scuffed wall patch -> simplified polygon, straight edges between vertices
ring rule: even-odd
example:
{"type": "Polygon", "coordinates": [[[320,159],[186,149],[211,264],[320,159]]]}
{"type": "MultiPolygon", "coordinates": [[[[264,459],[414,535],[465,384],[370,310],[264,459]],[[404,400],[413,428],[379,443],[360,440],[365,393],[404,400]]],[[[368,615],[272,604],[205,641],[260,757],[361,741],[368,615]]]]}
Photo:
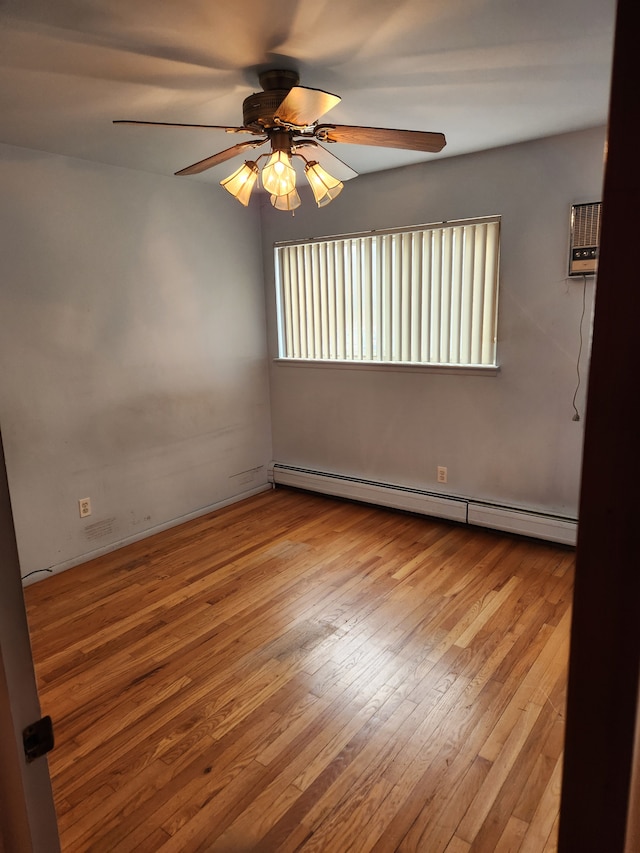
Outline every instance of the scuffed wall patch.
{"type": "Polygon", "coordinates": [[[84,532],[85,538],[89,541],[95,541],[107,537],[111,537],[114,532],[115,516],[98,521],[86,526],[84,532]]]}

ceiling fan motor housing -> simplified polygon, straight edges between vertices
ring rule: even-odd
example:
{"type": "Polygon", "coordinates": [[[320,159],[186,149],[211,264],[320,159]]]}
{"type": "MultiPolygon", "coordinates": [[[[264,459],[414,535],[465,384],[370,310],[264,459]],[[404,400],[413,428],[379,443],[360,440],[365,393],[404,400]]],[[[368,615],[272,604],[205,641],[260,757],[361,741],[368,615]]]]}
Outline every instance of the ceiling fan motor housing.
{"type": "Polygon", "coordinates": [[[266,128],[272,128],[275,126],[274,115],[277,110],[290,90],[273,90],[253,94],[247,97],[243,103],[243,123],[245,127],[251,128],[260,131],[266,128]]]}
{"type": "Polygon", "coordinates": [[[259,81],[264,91],[252,94],[243,101],[243,123],[245,127],[253,128],[260,131],[264,128],[271,128],[275,126],[273,118],[275,113],[291,89],[299,84],[299,76],[297,72],[290,70],[269,69],[259,74],[259,81]]]}

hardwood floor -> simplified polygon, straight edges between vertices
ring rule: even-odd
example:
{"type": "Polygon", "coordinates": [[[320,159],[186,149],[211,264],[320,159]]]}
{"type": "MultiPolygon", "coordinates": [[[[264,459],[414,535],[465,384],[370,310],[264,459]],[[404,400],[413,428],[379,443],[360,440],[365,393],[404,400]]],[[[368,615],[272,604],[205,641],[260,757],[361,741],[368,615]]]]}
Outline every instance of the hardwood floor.
{"type": "Polygon", "coordinates": [[[25,592],[42,708],[54,718],[56,745],[50,763],[63,850],[153,853],[204,851],[413,851],[457,853],[539,853],[556,850],[568,641],[574,553],[561,547],[278,488],[31,585],[25,592]]]}

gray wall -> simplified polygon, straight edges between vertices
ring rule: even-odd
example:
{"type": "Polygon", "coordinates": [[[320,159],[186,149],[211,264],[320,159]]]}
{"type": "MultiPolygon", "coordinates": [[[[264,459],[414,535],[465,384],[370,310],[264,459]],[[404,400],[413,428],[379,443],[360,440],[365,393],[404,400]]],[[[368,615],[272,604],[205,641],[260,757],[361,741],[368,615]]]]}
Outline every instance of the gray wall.
{"type": "Polygon", "coordinates": [[[569,515],[577,516],[583,421],[573,422],[583,291],[586,299],[583,354],[579,366],[583,378],[576,402],[583,416],[594,279],[566,279],[570,204],[601,199],[604,129],[600,128],[490,151],[359,177],[328,207],[318,211],[308,196],[294,217],[265,209],[262,217],[270,355],[277,354],[272,249],[274,241],[497,214],[502,215],[498,356],[501,370],[494,376],[293,366],[280,362],[271,364],[273,455],[277,462],[569,515]],[[440,487],[436,481],[436,466],[448,466],[449,484],[440,487]]]}
{"type": "Polygon", "coordinates": [[[0,414],[22,573],[49,567],[64,567],[114,545],[264,486],[271,452],[264,299],[258,211],[233,203],[219,187],[0,146],[0,245],[2,260],[0,295],[0,414]],[[80,520],[77,500],[91,497],[93,514],[80,520]]]}
{"type": "MultiPolygon", "coordinates": [[[[48,567],[63,568],[113,546],[264,487],[269,460],[576,516],[583,423],[572,421],[583,292],[582,281],[566,279],[569,205],[600,198],[604,128],[462,157],[357,178],[330,207],[318,211],[308,197],[293,217],[267,207],[244,209],[214,186],[0,146],[2,282],[0,288],[0,412],[22,573],[48,567]],[[276,355],[272,247],[273,241],[494,214],[503,215],[499,333],[500,373],[496,376],[300,367],[268,362],[276,355]],[[93,515],[81,521],[76,500],[89,496],[93,515]],[[449,467],[449,484],[440,487],[435,481],[436,465],[449,467]]],[[[585,343],[577,404],[583,415],[593,281],[586,285],[585,343]]]]}

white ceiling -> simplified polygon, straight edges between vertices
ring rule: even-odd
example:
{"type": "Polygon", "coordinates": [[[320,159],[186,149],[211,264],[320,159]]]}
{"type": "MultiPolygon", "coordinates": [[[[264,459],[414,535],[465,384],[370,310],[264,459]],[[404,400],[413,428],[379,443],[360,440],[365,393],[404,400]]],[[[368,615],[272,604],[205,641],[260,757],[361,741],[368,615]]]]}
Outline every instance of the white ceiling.
{"type": "MultiPolygon", "coordinates": [[[[112,125],[114,119],[241,125],[243,98],[260,89],[256,72],[268,67],[297,69],[303,85],[340,94],[342,101],[322,120],[350,124],[445,132],[448,146],[438,155],[350,145],[331,145],[331,151],[361,173],[475,151],[606,123],[616,0],[292,0],[0,0],[0,142],[168,175],[239,141],[221,131],[112,125]]],[[[219,180],[243,162],[241,157],[201,174],[178,180],[219,180]]]]}

